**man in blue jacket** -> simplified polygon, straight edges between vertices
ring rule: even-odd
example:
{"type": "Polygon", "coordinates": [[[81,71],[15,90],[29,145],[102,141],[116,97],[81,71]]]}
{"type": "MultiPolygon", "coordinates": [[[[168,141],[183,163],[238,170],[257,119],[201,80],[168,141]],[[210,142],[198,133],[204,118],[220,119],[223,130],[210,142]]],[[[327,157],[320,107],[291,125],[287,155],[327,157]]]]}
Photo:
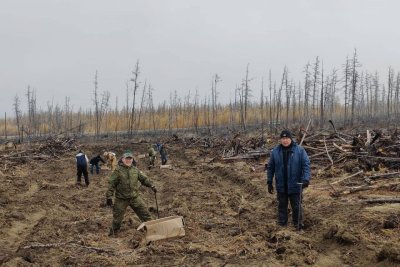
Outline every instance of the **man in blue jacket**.
{"type": "Polygon", "coordinates": [[[301,199],[302,189],[307,187],[309,185],[310,175],[310,162],[307,154],[303,147],[299,146],[292,138],[291,131],[285,130],[280,133],[280,145],[276,146],[272,151],[267,170],[267,176],[268,192],[273,195],[273,178],[275,175],[275,181],[278,203],[278,224],[282,226],[287,226],[288,218],[288,204],[290,200],[292,211],[292,215],[293,223],[299,231],[301,230],[302,224],[302,216],[301,199]]]}

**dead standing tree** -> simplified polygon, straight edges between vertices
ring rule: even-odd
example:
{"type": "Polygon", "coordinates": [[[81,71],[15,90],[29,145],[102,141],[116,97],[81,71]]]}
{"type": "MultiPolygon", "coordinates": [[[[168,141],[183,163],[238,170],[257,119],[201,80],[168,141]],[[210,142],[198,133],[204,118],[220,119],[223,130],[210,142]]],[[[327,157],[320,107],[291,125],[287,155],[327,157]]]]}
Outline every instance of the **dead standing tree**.
{"type": "Polygon", "coordinates": [[[394,72],[393,68],[389,67],[388,74],[388,84],[387,103],[387,118],[390,126],[390,115],[392,111],[393,97],[394,78],[394,72]]]}
{"type": "Polygon", "coordinates": [[[310,63],[307,63],[304,71],[305,73],[304,90],[303,117],[305,120],[302,121],[306,121],[310,119],[310,110],[309,112],[310,106],[310,86],[311,84],[309,67],[310,69],[310,63]]]}
{"type": "Polygon", "coordinates": [[[217,109],[217,95],[218,97],[217,89],[217,85],[222,79],[217,75],[219,74],[215,74],[212,79],[211,91],[212,95],[211,94],[212,102],[212,127],[214,131],[216,131],[216,127],[217,109]]]}
{"type": "Polygon", "coordinates": [[[69,136],[69,132],[72,127],[72,110],[70,106],[70,99],[69,97],[65,97],[64,115],[64,129],[63,131],[66,136],[69,136]]]}
{"type": "Polygon", "coordinates": [[[96,138],[99,138],[100,133],[101,129],[101,124],[105,114],[106,114],[108,108],[110,96],[110,92],[103,92],[101,101],[101,103],[99,99],[98,84],[98,73],[96,69],[95,77],[94,86],[95,84],[94,93],[94,99],[93,99],[95,107],[95,134],[96,138]]]}
{"type": "Polygon", "coordinates": [[[260,106],[261,112],[260,111],[261,119],[261,137],[262,143],[264,140],[264,77],[262,77],[261,90],[260,106]]]}
{"type": "Polygon", "coordinates": [[[288,128],[289,118],[289,113],[291,100],[292,90],[292,84],[289,84],[288,79],[288,70],[286,66],[285,65],[284,74],[285,72],[284,83],[286,99],[286,128],[288,128]]]}
{"type": "Polygon", "coordinates": [[[98,92],[98,72],[97,69],[95,73],[94,88],[94,97],[95,113],[95,134],[96,138],[98,138],[100,133],[100,122],[101,118],[100,113],[100,108],[98,92]]]}
{"type": "Polygon", "coordinates": [[[133,133],[133,130],[135,122],[135,107],[136,97],[137,91],[139,87],[139,83],[138,78],[140,73],[139,66],[139,62],[138,60],[135,66],[135,70],[133,71],[132,72],[133,76],[130,81],[132,81],[134,85],[133,86],[133,96],[131,112],[129,117],[128,126],[128,130],[131,137],[132,137],[133,133]]]}
{"type": "Polygon", "coordinates": [[[351,77],[351,111],[350,126],[354,126],[354,116],[356,103],[357,99],[356,100],[357,92],[357,88],[358,80],[359,76],[357,68],[361,66],[358,61],[356,48],[354,51],[353,57],[351,61],[351,73],[350,71],[351,77]]]}
{"type": "Polygon", "coordinates": [[[249,63],[246,68],[246,75],[242,82],[242,85],[239,91],[240,111],[240,124],[242,128],[242,129],[246,130],[248,115],[249,102],[251,95],[250,83],[253,79],[249,79],[249,63]]]}
{"type": "Polygon", "coordinates": [[[23,129],[26,131],[29,136],[29,138],[36,135],[38,130],[38,127],[39,123],[37,119],[37,114],[36,95],[35,90],[31,89],[29,85],[27,89],[28,110],[28,129],[23,129]]]}
{"type": "Polygon", "coordinates": [[[196,88],[195,99],[194,97],[193,114],[193,122],[192,122],[196,132],[196,134],[198,134],[199,122],[200,111],[198,105],[199,107],[199,98],[198,91],[196,88]]]}
{"type": "Polygon", "coordinates": [[[312,116],[313,120],[316,116],[317,114],[317,106],[318,98],[317,91],[317,87],[320,81],[319,78],[320,72],[319,67],[320,63],[319,58],[317,55],[316,60],[314,65],[313,82],[312,103],[312,116]]]}
{"type": "MultiPolygon", "coordinates": [[[[270,69],[269,72],[269,126],[271,131],[272,129],[273,123],[272,125],[273,117],[274,117],[273,114],[272,96],[273,92],[272,85],[272,74],[270,69]]],[[[275,89],[274,90],[275,92],[275,89]]]]}
{"type": "Polygon", "coordinates": [[[15,95],[14,100],[14,109],[16,122],[17,126],[17,130],[18,140],[21,142],[23,142],[23,134],[21,125],[22,121],[22,113],[20,107],[20,101],[18,95],[15,95]]]}
{"type": "MultiPolygon", "coordinates": [[[[280,119],[282,107],[282,93],[285,82],[285,81],[287,78],[287,69],[285,65],[284,70],[282,76],[281,84],[277,93],[275,89],[274,89],[276,108],[276,114],[275,125],[276,127],[278,123],[280,119]]],[[[276,129],[278,128],[274,128],[276,129]]]]}
{"type": "Polygon", "coordinates": [[[374,95],[374,99],[373,103],[374,109],[373,113],[377,118],[380,114],[379,113],[379,98],[380,92],[379,79],[379,75],[376,71],[374,78],[373,76],[373,83],[374,95]]]}
{"type": "Polygon", "coordinates": [[[51,103],[49,102],[47,102],[47,120],[49,128],[48,133],[53,134],[54,132],[54,118],[53,120],[54,114],[54,99],[52,99],[51,103]]]}
{"type": "Polygon", "coordinates": [[[292,108],[292,122],[295,122],[296,118],[296,109],[297,105],[296,98],[296,87],[294,83],[294,81],[291,82],[292,92],[291,94],[292,96],[291,104],[292,108]]]}
{"type": "Polygon", "coordinates": [[[153,98],[153,93],[154,89],[152,88],[151,84],[149,84],[148,89],[148,109],[150,113],[150,117],[152,124],[153,129],[155,132],[156,128],[155,113],[154,109],[153,98]]]}
{"type": "Polygon", "coordinates": [[[346,126],[348,117],[349,98],[349,90],[348,86],[349,84],[350,70],[350,66],[348,57],[346,57],[346,62],[344,66],[344,76],[345,74],[344,81],[344,126],[346,126]]]}
{"type": "Polygon", "coordinates": [[[395,89],[395,104],[394,108],[395,116],[396,119],[399,119],[399,112],[400,102],[399,104],[400,98],[400,73],[397,74],[395,89]]]}
{"type": "MultiPolygon", "coordinates": [[[[144,111],[145,100],[146,92],[147,82],[146,80],[143,87],[142,94],[140,104],[138,118],[137,122],[136,129],[139,129],[140,127],[141,120],[142,114],[144,111]]],[[[145,128],[145,125],[144,126],[143,128],[145,128]]],[[[144,123],[145,124],[145,120],[144,123]]]]}
{"type": "Polygon", "coordinates": [[[325,101],[324,96],[324,75],[323,60],[321,63],[321,82],[320,99],[320,119],[319,126],[322,130],[324,123],[324,99],[325,101]]]}

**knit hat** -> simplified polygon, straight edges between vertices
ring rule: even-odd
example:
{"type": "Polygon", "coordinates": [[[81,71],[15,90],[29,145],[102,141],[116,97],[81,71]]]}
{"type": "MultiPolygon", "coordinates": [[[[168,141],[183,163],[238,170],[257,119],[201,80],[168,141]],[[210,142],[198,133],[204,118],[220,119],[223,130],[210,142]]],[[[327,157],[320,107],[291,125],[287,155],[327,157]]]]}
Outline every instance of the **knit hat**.
{"type": "Polygon", "coordinates": [[[280,135],[280,138],[286,138],[284,137],[288,138],[292,138],[292,135],[290,131],[288,130],[283,130],[280,135]]]}

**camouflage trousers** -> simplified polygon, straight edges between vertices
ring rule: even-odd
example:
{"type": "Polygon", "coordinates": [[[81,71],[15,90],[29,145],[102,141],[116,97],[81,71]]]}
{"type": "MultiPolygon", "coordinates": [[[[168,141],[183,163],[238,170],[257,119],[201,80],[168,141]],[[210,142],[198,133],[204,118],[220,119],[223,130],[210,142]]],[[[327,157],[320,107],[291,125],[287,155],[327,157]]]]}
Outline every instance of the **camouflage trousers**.
{"type": "Polygon", "coordinates": [[[154,167],[155,165],[155,158],[157,157],[153,156],[149,156],[149,167],[154,167]]]}
{"type": "Polygon", "coordinates": [[[115,202],[113,208],[113,219],[112,226],[110,230],[110,235],[115,234],[113,233],[118,232],[121,226],[124,216],[127,207],[130,206],[137,215],[142,222],[151,220],[152,218],[145,204],[141,198],[140,197],[136,197],[136,198],[125,199],[115,198],[115,202]]]}

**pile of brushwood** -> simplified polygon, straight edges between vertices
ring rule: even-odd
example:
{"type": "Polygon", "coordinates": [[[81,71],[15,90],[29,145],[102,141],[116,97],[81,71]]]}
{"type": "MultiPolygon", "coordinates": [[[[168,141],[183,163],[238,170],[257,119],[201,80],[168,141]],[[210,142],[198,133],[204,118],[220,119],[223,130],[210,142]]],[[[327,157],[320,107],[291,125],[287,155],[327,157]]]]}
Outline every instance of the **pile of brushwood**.
{"type": "Polygon", "coordinates": [[[73,138],[66,138],[62,139],[56,138],[48,138],[47,140],[36,143],[25,144],[21,144],[15,145],[12,149],[8,149],[0,152],[0,161],[4,167],[2,169],[3,173],[13,169],[13,166],[20,164],[24,164],[29,162],[36,161],[41,162],[46,161],[50,158],[55,158],[59,159],[63,155],[69,151],[73,150],[77,150],[76,140],[73,138]]]}

